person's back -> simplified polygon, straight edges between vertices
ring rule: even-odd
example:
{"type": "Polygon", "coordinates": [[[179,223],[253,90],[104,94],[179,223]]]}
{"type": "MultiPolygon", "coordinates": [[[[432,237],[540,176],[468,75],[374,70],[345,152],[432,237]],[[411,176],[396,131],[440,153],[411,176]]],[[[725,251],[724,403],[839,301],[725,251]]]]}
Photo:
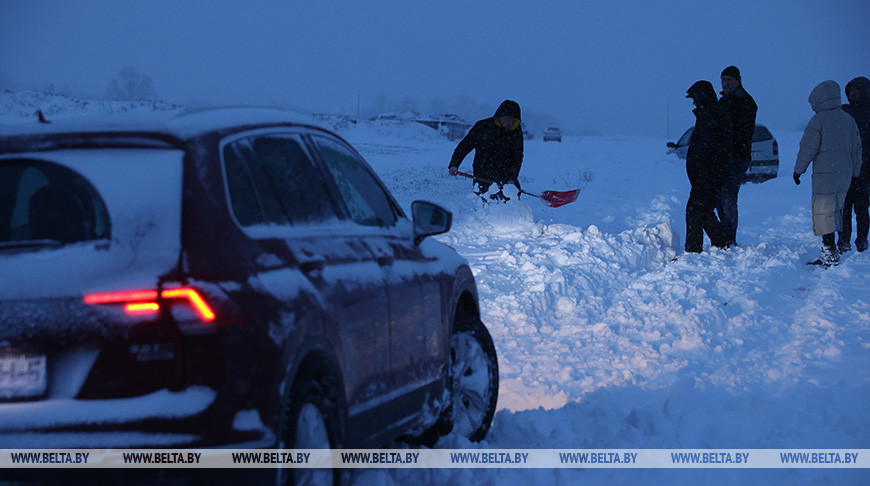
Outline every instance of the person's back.
{"type": "Polygon", "coordinates": [[[839,251],[835,243],[835,233],[843,229],[843,217],[846,195],[853,177],[857,177],[861,167],[861,144],[857,126],[853,118],[841,108],[840,86],[834,81],[824,81],[813,89],[808,99],[815,114],[808,123],[800,142],[793,175],[796,184],[800,184],[800,177],[813,163],[811,208],[814,235],[822,237],[822,249],[819,259],[812,263],[827,266],[839,264],[839,251]]]}
{"type": "Polygon", "coordinates": [[[796,172],[802,174],[813,162],[813,194],[845,193],[849,186],[853,176],[857,177],[860,169],[860,136],[854,119],[841,109],[839,85],[833,81],[827,81],[820,84],[812,91],[809,100],[815,115],[810,119],[800,143],[800,149],[797,157],[796,172]]]}

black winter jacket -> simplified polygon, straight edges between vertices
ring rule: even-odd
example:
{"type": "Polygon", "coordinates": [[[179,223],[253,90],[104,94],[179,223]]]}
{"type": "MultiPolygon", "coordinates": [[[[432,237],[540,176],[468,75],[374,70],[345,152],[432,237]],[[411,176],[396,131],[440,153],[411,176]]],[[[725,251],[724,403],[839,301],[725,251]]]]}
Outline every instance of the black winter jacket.
{"type": "Polygon", "coordinates": [[[732,155],[734,159],[733,170],[737,173],[745,172],[751,159],[751,147],[756,118],[757,106],[754,100],[741,85],[729,94],[723,94],[719,102],[729,113],[733,126],[733,136],[732,155]]]}
{"type": "Polygon", "coordinates": [[[475,150],[473,165],[473,171],[476,178],[498,183],[508,183],[517,179],[523,159],[523,140],[522,131],[519,126],[503,128],[497,124],[495,116],[476,122],[454,151],[449,167],[458,167],[471,150],[475,150]]]}
{"type": "Polygon", "coordinates": [[[870,184],[870,80],[865,77],[858,77],[849,82],[846,86],[846,90],[850,89],[853,85],[860,88],[862,93],[860,101],[857,103],[842,105],[842,109],[851,115],[855,120],[858,127],[862,145],[862,166],[860,174],[858,178],[860,183],[864,185],[870,184]]]}
{"type": "Polygon", "coordinates": [[[696,116],[696,122],[694,130],[691,136],[687,153],[687,173],[692,186],[705,185],[720,186],[727,178],[730,173],[731,156],[733,137],[733,126],[729,115],[724,106],[717,102],[715,92],[708,82],[709,90],[689,92],[699,105],[693,112],[696,116]]]}

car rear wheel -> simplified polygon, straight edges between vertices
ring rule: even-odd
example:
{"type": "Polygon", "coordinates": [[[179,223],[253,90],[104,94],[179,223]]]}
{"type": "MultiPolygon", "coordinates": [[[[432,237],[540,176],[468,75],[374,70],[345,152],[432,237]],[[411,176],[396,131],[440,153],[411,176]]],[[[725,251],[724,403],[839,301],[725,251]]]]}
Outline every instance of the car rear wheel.
{"type": "Polygon", "coordinates": [[[485,437],[491,425],[496,409],[498,390],[498,365],[496,353],[492,339],[487,329],[477,318],[459,321],[451,339],[451,356],[450,371],[451,375],[452,415],[453,432],[463,435],[472,441],[480,441],[485,437]]]}
{"type": "MultiPolygon", "coordinates": [[[[294,386],[290,401],[286,404],[279,449],[329,449],[340,448],[341,414],[340,404],[329,391],[329,386],[324,380],[303,373],[294,386]]],[[[280,486],[290,485],[294,486],[311,485],[341,485],[341,469],[278,468],[276,484],[280,486]]]]}

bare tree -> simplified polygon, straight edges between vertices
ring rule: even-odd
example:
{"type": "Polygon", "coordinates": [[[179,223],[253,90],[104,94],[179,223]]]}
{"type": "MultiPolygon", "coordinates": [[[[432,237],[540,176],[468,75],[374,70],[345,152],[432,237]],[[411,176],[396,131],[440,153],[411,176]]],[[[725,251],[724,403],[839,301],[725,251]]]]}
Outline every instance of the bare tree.
{"type": "Polygon", "coordinates": [[[117,76],[112,79],[106,91],[106,98],[113,100],[157,100],[159,99],[150,76],[140,73],[133,67],[128,66],[122,69],[117,76]]]}

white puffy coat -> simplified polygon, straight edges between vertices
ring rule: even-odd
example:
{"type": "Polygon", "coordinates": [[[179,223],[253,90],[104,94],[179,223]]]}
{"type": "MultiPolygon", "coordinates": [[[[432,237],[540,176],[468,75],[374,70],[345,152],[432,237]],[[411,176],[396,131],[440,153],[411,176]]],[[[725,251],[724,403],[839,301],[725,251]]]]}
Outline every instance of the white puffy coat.
{"type": "Polygon", "coordinates": [[[861,142],[857,125],[852,117],[841,109],[841,94],[839,85],[834,81],[824,81],[814,88],[809,97],[810,106],[816,113],[810,120],[801,139],[794,172],[798,174],[805,173],[810,163],[813,163],[812,186],[813,200],[812,204],[813,228],[816,235],[828,234],[842,229],[842,212],[846,193],[849,188],[852,177],[857,177],[861,169],[861,142]]]}

